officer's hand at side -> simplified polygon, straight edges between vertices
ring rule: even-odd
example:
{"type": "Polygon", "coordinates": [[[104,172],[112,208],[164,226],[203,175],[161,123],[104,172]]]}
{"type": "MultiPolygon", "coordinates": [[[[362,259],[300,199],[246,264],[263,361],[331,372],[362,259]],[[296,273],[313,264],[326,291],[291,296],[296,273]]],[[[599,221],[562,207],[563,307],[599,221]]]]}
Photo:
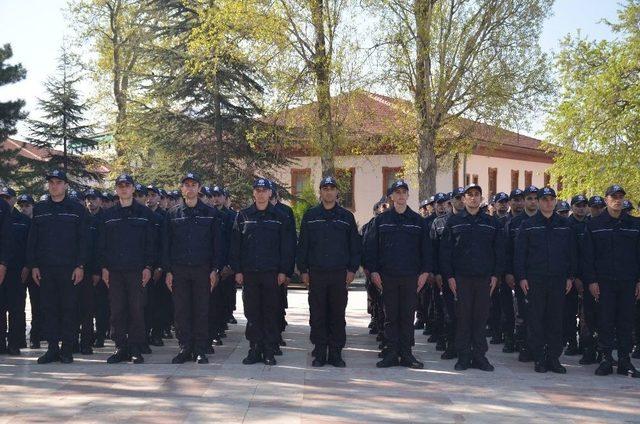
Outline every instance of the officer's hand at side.
{"type": "Polygon", "coordinates": [[[511,274],[505,274],[505,281],[510,288],[513,289],[515,288],[515,279],[513,275],[511,274]]]}
{"type": "Polygon", "coordinates": [[[153,277],[153,281],[158,281],[161,279],[162,273],[162,269],[160,268],[158,268],[154,270],[153,277]]]}
{"type": "Polygon", "coordinates": [[[173,274],[170,272],[169,271],[166,275],[165,280],[165,284],[170,292],[172,292],[173,274]]]}
{"type": "Polygon", "coordinates": [[[93,286],[97,286],[100,280],[100,276],[98,275],[92,275],[92,282],[93,286]]]}
{"type": "Polygon", "coordinates": [[[524,279],[520,281],[520,286],[524,294],[527,295],[529,290],[528,280],[524,279]]]}
{"type": "Polygon", "coordinates": [[[281,285],[285,283],[287,278],[285,274],[283,273],[278,273],[277,280],[278,285],[281,285]]]}
{"type": "Polygon", "coordinates": [[[497,277],[493,276],[491,276],[490,283],[490,296],[492,295],[496,288],[497,287],[498,281],[497,277]]]}
{"type": "Polygon", "coordinates": [[[147,268],[145,268],[142,272],[142,283],[143,287],[147,285],[147,284],[151,279],[152,275],[151,271],[147,268]]]}
{"type": "Polygon", "coordinates": [[[355,274],[356,273],[348,271],[346,275],[346,284],[348,285],[352,283],[354,281],[355,277],[355,274]]]}
{"type": "Polygon", "coordinates": [[[35,283],[39,286],[40,286],[41,278],[41,276],[39,268],[33,268],[32,271],[32,277],[35,283]]]}
{"type": "Polygon", "coordinates": [[[301,276],[301,280],[303,284],[307,287],[309,287],[310,282],[310,278],[309,273],[302,273],[301,276]]]}
{"type": "Polygon", "coordinates": [[[455,278],[452,277],[448,279],[448,284],[450,289],[454,295],[454,297],[457,297],[457,284],[455,278]]]}
{"type": "Polygon", "coordinates": [[[573,286],[573,283],[571,279],[567,279],[566,281],[566,285],[565,294],[568,294],[571,290],[573,286]]]}
{"type": "Polygon", "coordinates": [[[640,300],[640,283],[639,281],[636,285],[636,286],[635,292],[636,300],[640,300]]]}
{"type": "Polygon", "coordinates": [[[235,276],[235,281],[238,285],[242,286],[243,284],[243,274],[241,273],[236,273],[235,276]]]}
{"type": "Polygon", "coordinates": [[[29,270],[27,267],[23,267],[22,271],[21,272],[21,280],[23,284],[27,284],[29,276],[29,270]]]}
{"type": "Polygon", "coordinates": [[[71,278],[75,286],[76,285],[78,284],[83,280],[84,276],[84,272],[83,268],[78,267],[76,268],[75,268],[71,276],[71,278]]]}
{"type": "Polygon", "coordinates": [[[589,284],[589,290],[592,295],[596,301],[600,301],[599,300],[600,293],[599,284],[596,282],[589,284]]]}
{"type": "Polygon", "coordinates": [[[215,270],[210,273],[210,278],[211,292],[217,286],[218,280],[218,272],[215,270]]]}
{"type": "Polygon", "coordinates": [[[109,283],[110,275],[108,269],[104,268],[102,270],[102,280],[105,284],[108,288],[109,287],[109,283]]]}
{"type": "Polygon", "coordinates": [[[381,290],[383,289],[383,285],[381,277],[379,273],[378,272],[375,272],[371,273],[371,280],[378,289],[381,290]]]}
{"type": "Polygon", "coordinates": [[[417,283],[417,292],[420,292],[426,283],[428,278],[430,274],[428,273],[423,273],[419,275],[417,283]]]}
{"type": "Polygon", "coordinates": [[[573,283],[579,295],[582,295],[584,292],[584,286],[582,280],[576,278],[573,283]]]}
{"type": "Polygon", "coordinates": [[[6,276],[7,267],[3,264],[1,264],[0,267],[0,285],[2,285],[6,276]]]}

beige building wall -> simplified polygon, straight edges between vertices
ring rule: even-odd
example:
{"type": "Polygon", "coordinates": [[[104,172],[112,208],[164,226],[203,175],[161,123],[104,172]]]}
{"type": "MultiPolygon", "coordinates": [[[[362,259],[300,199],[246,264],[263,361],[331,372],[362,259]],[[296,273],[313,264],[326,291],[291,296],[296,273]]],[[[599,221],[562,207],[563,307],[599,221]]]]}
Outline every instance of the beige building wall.
{"type": "MultiPolygon", "coordinates": [[[[508,193],[511,191],[511,170],[518,171],[518,188],[525,188],[525,171],[532,171],[532,184],[538,187],[544,186],[544,176],[545,172],[549,167],[550,163],[527,161],[488,156],[484,156],[472,154],[467,156],[467,163],[466,170],[467,174],[478,175],[478,183],[484,189],[488,190],[489,186],[489,168],[497,168],[497,192],[502,191],[508,193]]],[[[462,157],[459,169],[460,184],[464,184],[462,157]]]]}

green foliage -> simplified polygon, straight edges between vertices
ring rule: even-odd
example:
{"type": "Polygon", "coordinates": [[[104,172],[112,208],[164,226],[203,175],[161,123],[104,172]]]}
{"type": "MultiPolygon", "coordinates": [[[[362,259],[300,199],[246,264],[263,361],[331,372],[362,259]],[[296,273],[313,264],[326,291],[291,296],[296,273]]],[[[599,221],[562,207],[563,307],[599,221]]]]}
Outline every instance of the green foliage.
{"type": "Polygon", "coordinates": [[[305,212],[312,207],[318,203],[318,195],[310,181],[303,185],[302,191],[296,199],[292,207],[296,221],[296,227],[298,231],[299,231],[302,218],[305,212]]]}
{"type": "Polygon", "coordinates": [[[609,23],[616,37],[609,41],[594,41],[575,36],[569,36],[564,40],[562,49],[556,58],[561,88],[559,99],[550,112],[550,119],[546,122],[547,142],[546,147],[556,154],[555,162],[551,170],[554,180],[562,179],[563,189],[561,195],[565,197],[580,193],[603,194],[605,188],[614,182],[624,186],[629,196],[634,199],[640,198],[640,33],[640,0],[628,0],[619,11],[617,23],[609,23]]]}

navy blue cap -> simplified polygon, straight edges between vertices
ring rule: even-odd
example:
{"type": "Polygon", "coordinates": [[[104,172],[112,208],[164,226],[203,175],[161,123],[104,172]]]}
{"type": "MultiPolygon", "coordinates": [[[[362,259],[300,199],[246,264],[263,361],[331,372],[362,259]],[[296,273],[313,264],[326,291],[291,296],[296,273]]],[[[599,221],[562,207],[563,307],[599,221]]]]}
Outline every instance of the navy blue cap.
{"type": "Polygon", "coordinates": [[[179,199],[181,195],[179,191],[178,190],[174,190],[170,192],[171,196],[175,199],[179,199]]]}
{"type": "Polygon", "coordinates": [[[220,186],[216,185],[212,187],[211,188],[211,194],[214,195],[223,195],[223,188],[220,186]]]}
{"type": "Polygon", "coordinates": [[[570,210],[570,206],[568,202],[564,201],[559,201],[556,207],[556,211],[559,212],[571,211],[570,210]]]}
{"type": "Polygon", "coordinates": [[[633,210],[633,203],[629,200],[625,199],[623,202],[623,206],[622,209],[626,211],[630,211],[633,210]]]}
{"type": "Polygon", "coordinates": [[[333,186],[337,188],[337,182],[334,177],[330,176],[325,176],[320,182],[320,183],[319,187],[322,188],[326,186],[333,186]]]}
{"type": "Polygon", "coordinates": [[[115,185],[117,185],[121,183],[125,183],[133,185],[135,184],[134,180],[132,176],[128,174],[121,174],[116,178],[115,183],[115,185]]]}
{"type": "Polygon", "coordinates": [[[90,188],[85,191],[84,196],[86,198],[103,198],[103,196],[100,192],[93,188],[90,188]]]}
{"type": "Polygon", "coordinates": [[[556,193],[554,189],[550,187],[545,187],[537,191],[537,198],[539,199],[545,196],[557,197],[556,193]]]}
{"type": "Polygon", "coordinates": [[[211,197],[212,196],[210,187],[206,186],[201,186],[199,192],[199,194],[209,197],[211,197]]]}
{"type": "Polygon", "coordinates": [[[496,202],[505,202],[509,200],[510,198],[511,197],[504,192],[500,192],[495,195],[494,200],[496,202]]]}
{"type": "MultiPolygon", "coordinates": [[[[526,187],[523,192],[523,195],[526,196],[530,194],[536,194],[540,191],[539,190],[536,186],[532,185],[531,185],[527,187],[526,187]]],[[[546,186],[545,188],[547,188],[546,186]]]]}
{"type": "Polygon", "coordinates": [[[50,198],[49,194],[44,194],[40,196],[39,200],[42,201],[46,201],[50,198]]]}
{"type": "Polygon", "coordinates": [[[465,194],[469,191],[473,189],[475,189],[479,191],[482,195],[482,187],[477,184],[473,183],[468,185],[464,188],[464,192],[465,194]]]}
{"type": "Polygon", "coordinates": [[[435,203],[435,196],[430,196],[429,199],[426,200],[428,205],[433,205],[431,204],[435,203]]]}
{"type": "Polygon", "coordinates": [[[445,193],[440,192],[435,194],[434,199],[435,202],[438,203],[447,202],[445,201],[449,200],[448,195],[445,193]]]}
{"type": "Polygon", "coordinates": [[[45,176],[46,180],[49,180],[53,178],[57,178],[62,180],[66,182],[68,182],[67,176],[65,172],[62,170],[58,169],[54,169],[50,171],[45,176]]]}
{"type": "Polygon", "coordinates": [[[3,187],[1,188],[0,189],[0,196],[13,197],[17,196],[16,195],[16,191],[9,187],[3,187]]]}
{"type": "Polygon", "coordinates": [[[162,189],[159,189],[159,193],[161,197],[167,197],[167,193],[166,190],[162,189]]]}
{"type": "Polygon", "coordinates": [[[143,185],[139,183],[135,184],[135,192],[139,193],[145,196],[148,195],[148,191],[146,187],[143,185]]]}
{"type": "Polygon", "coordinates": [[[605,193],[605,196],[609,196],[617,193],[621,193],[624,195],[626,195],[626,191],[620,186],[616,184],[609,187],[607,189],[605,193]]]}
{"type": "Polygon", "coordinates": [[[601,196],[597,195],[593,195],[595,196],[590,197],[588,201],[589,208],[590,207],[596,207],[600,206],[603,207],[606,205],[604,200],[601,196]]]}
{"type": "Polygon", "coordinates": [[[33,197],[27,194],[23,194],[19,196],[18,195],[17,202],[18,204],[23,203],[35,204],[33,197]]]}
{"type": "Polygon", "coordinates": [[[271,183],[268,179],[264,178],[259,178],[254,181],[253,186],[254,190],[256,188],[262,188],[274,190],[271,183]]]}
{"type": "Polygon", "coordinates": [[[82,194],[75,190],[70,190],[68,194],[68,197],[73,200],[80,201],[78,200],[83,200],[82,194]]]}
{"type": "Polygon", "coordinates": [[[423,200],[420,204],[420,209],[427,207],[430,203],[429,204],[429,199],[427,199],[423,200]]]}
{"type": "Polygon", "coordinates": [[[160,195],[160,189],[154,185],[149,185],[146,187],[148,192],[153,192],[159,195],[160,195]]]}
{"type": "Polygon", "coordinates": [[[112,194],[107,191],[106,191],[102,193],[103,200],[104,199],[108,201],[114,201],[113,194],[112,194]]]}
{"type": "Polygon", "coordinates": [[[193,172],[188,172],[182,177],[181,182],[182,183],[183,183],[187,180],[193,180],[200,184],[201,184],[201,180],[199,175],[197,173],[193,172]]]}
{"type": "Polygon", "coordinates": [[[451,198],[463,196],[465,192],[465,191],[464,187],[459,187],[455,189],[454,189],[451,194],[451,198]]]}
{"type": "Polygon", "coordinates": [[[588,199],[583,195],[575,195],[571,200],[571,206],[583,203],[586,204],[588,203],[588,199]]]}
{"type": "Polygon", "coordinates": [[[402,188],[406,188],[404,189],[409,190],[409,187],[407,182],[403,179],[398,179],[392,184],[390,188],[391,192],[393,192],[396,190],[402,188]]]}
{"type": "Polygon", "coordinates": [[[223,188],[222,191],[223,195],[227,198],[231,197],[230,196],[230,192],[227,188],[223,188]]]}
{"type": "Polygon", "coordinates": [[[517,188],[516,188],[511,191],[509,196],[509,200],[512,200],[517,197],[524,197],[524,193],[521,189],[517,188]]]}

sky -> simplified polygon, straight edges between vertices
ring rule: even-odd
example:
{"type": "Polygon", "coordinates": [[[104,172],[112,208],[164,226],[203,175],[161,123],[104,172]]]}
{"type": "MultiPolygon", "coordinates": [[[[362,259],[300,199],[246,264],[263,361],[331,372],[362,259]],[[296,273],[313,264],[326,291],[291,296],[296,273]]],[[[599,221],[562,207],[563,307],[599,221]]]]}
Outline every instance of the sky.
{"type": "MultiPolygon", "coordinates": [[[[20,63],[27,69],[27,78],[18,83],[0,88],[0,102],[21,97],[26,101],[26,109],[32,118],[38,119],[37,99],[43,97],[44,93],[43,85],[49,75],[55,73],[57,56],[64,37],[72,35],[65,19],[65,8],[68,0],[0,0],[0,44],[10,43],[14,53],[11,63],[20,63]]],[[[616,0],[556,0],[553,9],[553,16],[546,21],[540,43],[544,52],[558,51],[560,41],[568,34],[575,34],[579,29],[583,36],[593,39],[611,38],[612,34],[607,26],[601,22],[602,19],[615,20],[620,3],[616,0]]],[[[24,140],[28,133],[25,126],[22,122],[18,128],[18,134],[15,138],[24,140]]],[[[532,123],[531,135],[537,135],[542,127],[542,121],[532,123]]]]}

